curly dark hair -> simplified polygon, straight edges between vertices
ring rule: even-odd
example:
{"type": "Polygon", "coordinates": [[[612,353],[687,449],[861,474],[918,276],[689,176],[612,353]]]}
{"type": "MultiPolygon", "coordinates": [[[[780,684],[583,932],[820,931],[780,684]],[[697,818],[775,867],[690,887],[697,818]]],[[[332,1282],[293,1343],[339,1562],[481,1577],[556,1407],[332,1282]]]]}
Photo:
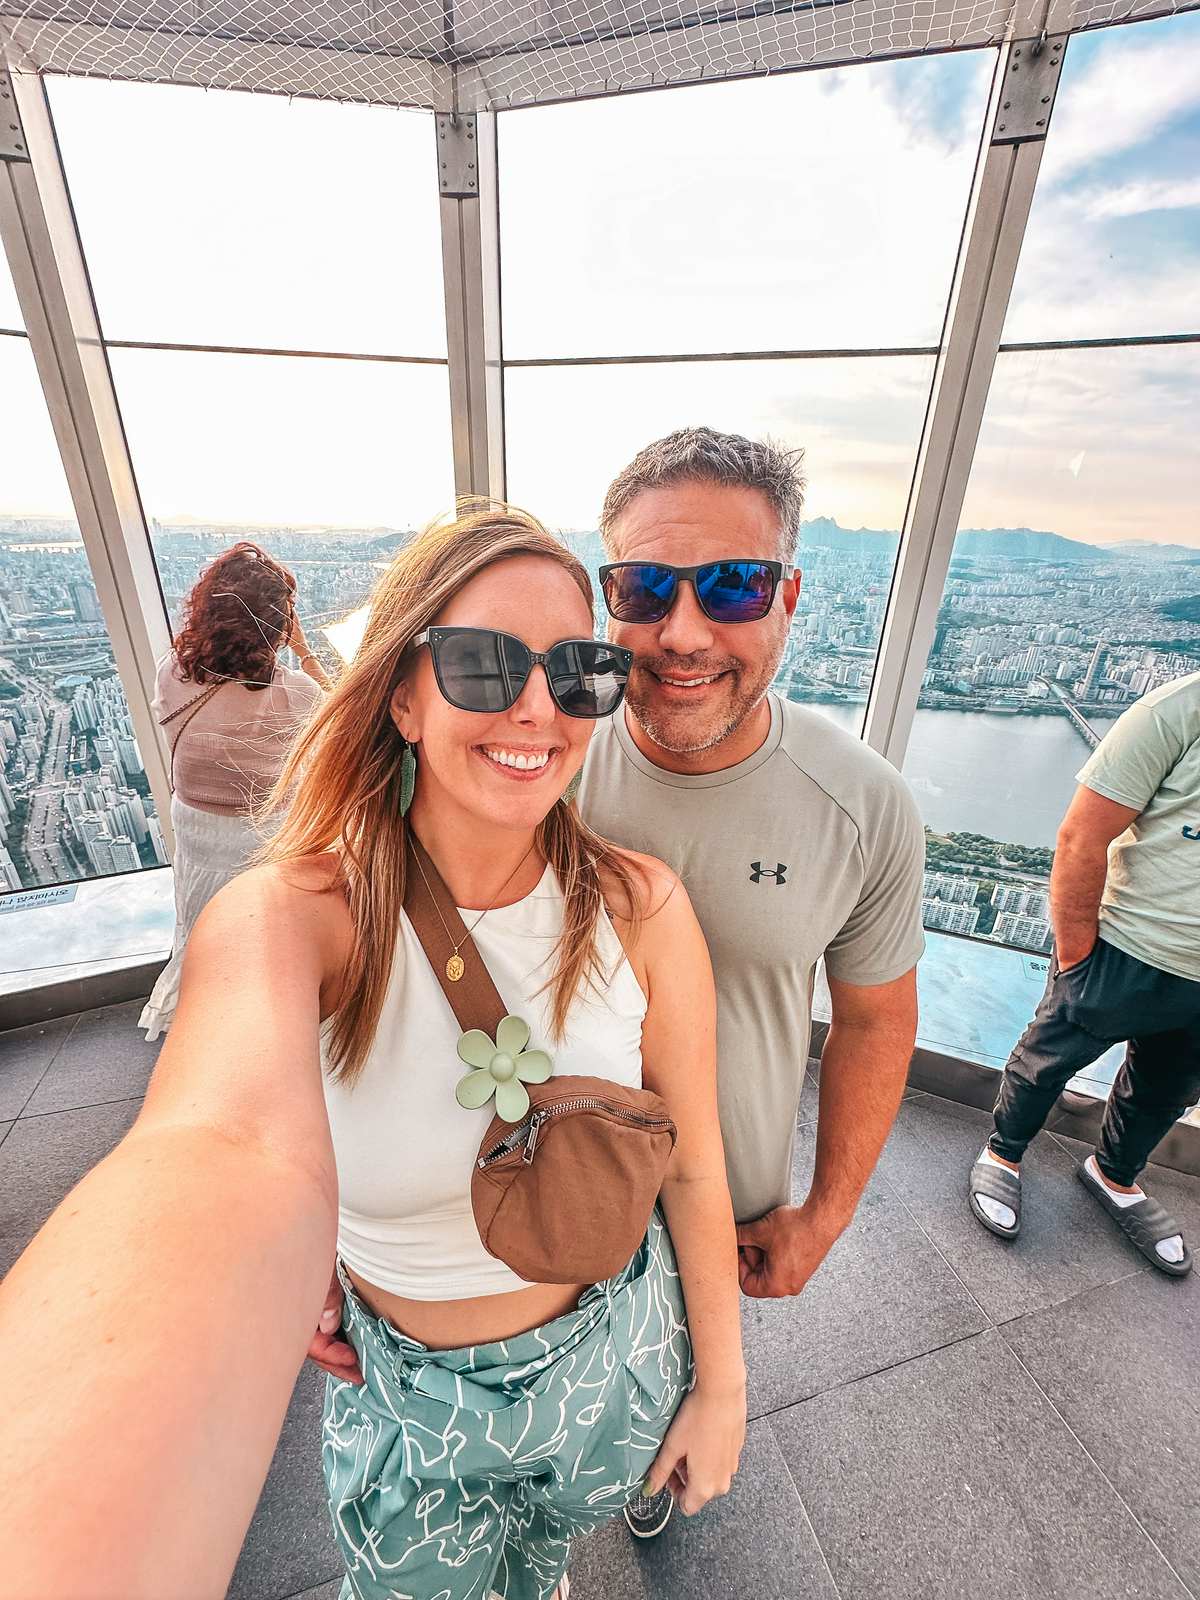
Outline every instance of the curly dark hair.
{"type": "Polygon", "coordinates": [[[204,570],[186,598],[181,628],[172,643],[181,677],[200,683],[238,680],[250,689],[266,688],[273,679],[279,645],[291,632],[296,581],[292,573],[252,542],[240,541],[212,561],[204,570]]]}

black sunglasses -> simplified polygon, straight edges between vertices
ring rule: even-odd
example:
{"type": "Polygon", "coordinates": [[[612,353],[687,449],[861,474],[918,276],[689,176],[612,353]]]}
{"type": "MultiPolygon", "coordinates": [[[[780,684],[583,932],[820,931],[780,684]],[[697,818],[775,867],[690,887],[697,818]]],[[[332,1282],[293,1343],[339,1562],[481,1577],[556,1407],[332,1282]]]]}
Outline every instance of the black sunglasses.
{"type": "Polygon", "coordinates": [[[596,639],[576,639],[560,642],[544,653],[534,652],[518,637],[496,630],[467,627],[432,627],[413,637],[412,649],[428,644],[440,693],[451,705],[469,712],[492,713],[509,710],[519,698],[535,665],[543,666],[553,700],[564,713],[574,717],[595,719],[611,715],[622,702],[633,657],[630,650],[596,639]]]}
{"type": "Polygon", "coordinates": [[[793,575],[795,570],[774,559],[731,559],[689,566],[630,561],[603,565],[598,572],[608,613],[617,621],[632,623],[655,623],[661,621],[675,604],[682,581],[691,581],[700,609],[716,623],[742,623],[762,620],[771,609],[780,580],[793,575]]]}

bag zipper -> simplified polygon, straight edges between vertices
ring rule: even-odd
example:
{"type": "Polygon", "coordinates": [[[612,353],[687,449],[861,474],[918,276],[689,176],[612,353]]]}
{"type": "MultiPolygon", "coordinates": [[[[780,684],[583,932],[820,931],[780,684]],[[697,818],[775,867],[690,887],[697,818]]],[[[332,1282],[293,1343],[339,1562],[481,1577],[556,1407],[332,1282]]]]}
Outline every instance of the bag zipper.
{"type": "Polygon", "coordinates": [[[524,1163],[532,1164],[543,1124],[559,1113],[586,1110],[598,1110],[647,1128],[664,1127],[669,1123],[669,1118],[641,1113],[596,1097],[583,1097],[559,1102],[535,1112],[531,1118],[517,1127],[479,1159],[477,1165],[481,1171],[508,1155],[525,1142],[524,1163]]]}

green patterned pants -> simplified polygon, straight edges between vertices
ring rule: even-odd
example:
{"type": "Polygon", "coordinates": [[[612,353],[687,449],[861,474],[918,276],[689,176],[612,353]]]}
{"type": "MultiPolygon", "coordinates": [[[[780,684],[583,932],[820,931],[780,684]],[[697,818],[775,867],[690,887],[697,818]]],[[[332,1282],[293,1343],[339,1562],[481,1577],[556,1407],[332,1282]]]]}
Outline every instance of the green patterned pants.
{"type": "Polygon", "coordinates": [[[576,1310],[514,1339],[455,1350],[430,1352],[366,1309],[346,1282],[344,1330],[358,1354],[365,1381],[361,1388],[331,1378],[326,1393],[322,1455],[335,1532],[348,1571],[341,1600],[485,1600],[493,1589],[506,1600],[548,1600],[566,1569],[570,1536],[592,1530],[620,1511],[642,1482],[693,1374],[679,1275],[666,1227],[656,1211],[640,1250],[620,1275],[586,1290],[576,1310]]]}

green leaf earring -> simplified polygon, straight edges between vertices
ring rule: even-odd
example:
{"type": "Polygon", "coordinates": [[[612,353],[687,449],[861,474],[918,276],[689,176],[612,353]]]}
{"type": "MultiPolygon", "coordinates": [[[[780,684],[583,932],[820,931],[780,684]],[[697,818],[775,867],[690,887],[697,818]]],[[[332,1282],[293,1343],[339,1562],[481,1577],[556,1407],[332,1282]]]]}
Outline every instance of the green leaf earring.
{"type": "Polygon", "coordinates": [[[546,1051],[526,1049],[530,1036],[530,1028],[524,1020],[509,1014],[499,1022],[495,1043],[482,1029],[470,1029],[460,1037],[457,1048],[461,1060],[475,1069],[458,1081],[455,1093],[459,1104],[467,1109],[480,1109],[495,1094],[497,1114],[506,1122],[519,1122],[529,1110],[530,1102],[525,1083],[539,1084],[548,1080],[553,1070],[552,1058],[546,1051]]]}
{"type": "Polygon", "coordinates": [[[407,813],[412,803],[415,787],[417,764],[413,746],[406,741],[401,760],[400,799],[399,805],[401,817],[407,813]]]}
{"type": "Polygon", "coordinates": [[[582,778],[582,767],[572,779],[560,799],[566,806],[577,800],[582,778]]]}

